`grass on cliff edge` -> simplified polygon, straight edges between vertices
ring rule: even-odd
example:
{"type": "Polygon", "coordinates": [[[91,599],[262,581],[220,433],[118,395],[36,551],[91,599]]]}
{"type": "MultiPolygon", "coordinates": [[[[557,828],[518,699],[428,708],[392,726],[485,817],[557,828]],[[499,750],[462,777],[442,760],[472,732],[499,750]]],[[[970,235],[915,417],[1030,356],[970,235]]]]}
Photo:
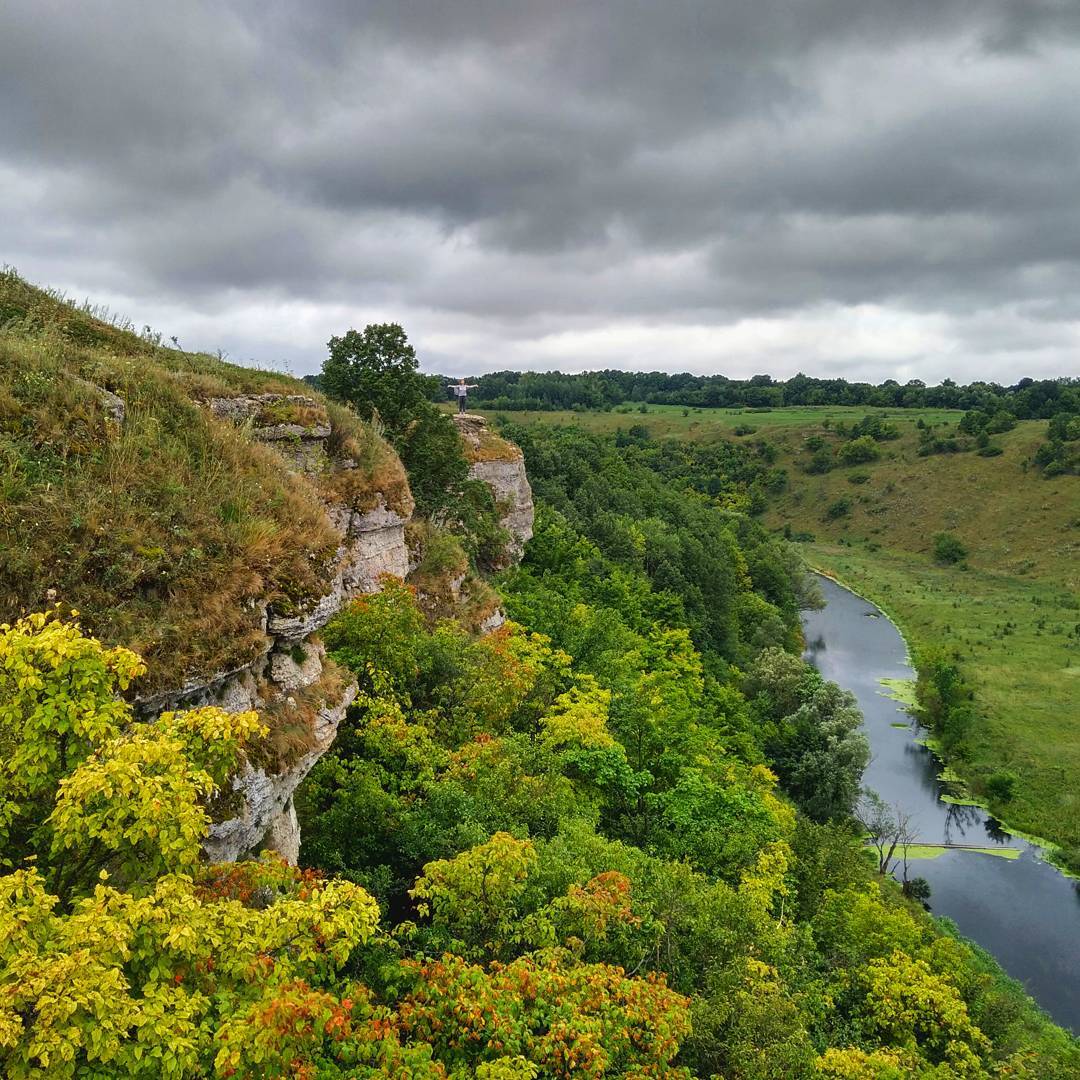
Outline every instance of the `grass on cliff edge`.
{"type": "Polygon", "coordinates": [[[129,645],[145,656],[150,669],[135,691],[147,694],[250,662],[263,644],[255,597],[288,611],[322,594],[337,542],[312,484],[284,469],[282,457],[230,422],[216,420],[198,402],[208,397],[264,392],[313,394],[308,386],[280,374],[239,368],[212,357],[165,348],[4,272],[0,272],[0,621],[59,603],[79,609],[85,628],[106,642],[129,645]],[[114,423],[99,387],[119,395],[127,407],[123,426],[114,423]]]}

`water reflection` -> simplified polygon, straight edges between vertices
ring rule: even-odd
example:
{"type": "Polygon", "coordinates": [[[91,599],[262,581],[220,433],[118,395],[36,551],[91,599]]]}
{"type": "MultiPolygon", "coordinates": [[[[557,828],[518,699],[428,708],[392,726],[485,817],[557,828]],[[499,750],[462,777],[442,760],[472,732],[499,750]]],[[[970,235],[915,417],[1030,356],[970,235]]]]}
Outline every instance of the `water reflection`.
{"type": "Polygon", "coordinates": [[[864,601],[825,578],[821,581],[827,607],[805,614],[806,659],[826,677],[852,691],[858,700],[873,755],[863,780],[889,804],[904,808],[921,843],[1020,849],[1018,858],[951,849],[932,859],[912,861],[911,873],[929,880],[934,913],[952,918],[963,933],[993,953],[1008,972],[1020,980],[1056,1021],[1080,1031],[1080,889],[1038,857],[1038,850],[1010,835],[981,808],[942,802],[939,796],[950,793],[950,785],[939,779],[940,767],[932,752],[918,744],[904,708],[887,696],[880,679],[901,680],[913,678],[905,645],[893,624],[864,601]]]}

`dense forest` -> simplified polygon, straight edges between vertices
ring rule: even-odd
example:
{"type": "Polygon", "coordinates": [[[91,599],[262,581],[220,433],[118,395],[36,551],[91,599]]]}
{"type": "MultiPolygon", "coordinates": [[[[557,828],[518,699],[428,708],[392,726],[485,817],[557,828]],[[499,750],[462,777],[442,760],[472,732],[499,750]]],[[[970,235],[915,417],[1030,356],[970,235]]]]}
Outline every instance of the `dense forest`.
{"type": "Polygon", "coordinates": [[[530,410],[603,409],[630,402],[705,407],[775,408],[800,405],[847,405],[892,408],[943,408],[995,412],[1000,409],[1019,419],[1047,419],[1060,414],[1080,414],[1080,379],[1033,380],[1027,377],[1008,387],[982,381],[961,386],[947,379],[935,387],[915,379],[902,384],[888,379],[879,385],[836,379],[815,378],[800,373],[784,381],[763,374],[743,380],[722,376],[605,370],[576,374],[505,371],[486,374],[468,380],[478,386],[472,395],[484,408],[530,410]]]}
{"type": "Polygon", "coordinates": [[[746,513],[755,494],[781,482],[766,445],[674,449],[634,432],[619,437],[517,430],[536,494],[536,531],[517,566],[500,562],[492,505],[474,492],[449,427],[428,408],[412,352],[393,326],[335,339],[329,363],[339,404],[298,394],[304,385],[161,347],[102,325],[8,278],[0,297],[20,311],[0,330],[5,604],[46,608],[0,625],[0,1065],[12,1077],[664,1077],[980,1080],[991,1076],[1062,1080],[1080,1073],[1080,1044],[1046,1018],[994,961],[923,910],[917,881],[893,881],[891,853],[871,858],[857,820],[867,747],[853,699],[800,660],[799,610],[818,601],[792,551],[746,513]],[[328,653],[323,679],[259,711],[216,700],[147,716],[136,709],[139,684],[158,685],[190,662],[239,664],[255,638],[217,632],[259,587],[290,617],[320,596],[316,573],[335,543],[318,505],[408,508],[403,467],[376,429],[376,409],[428,513],[411,524],[422,548],[417,569],[349,602],[316,634],[274,655],[291,678],[328,653]],[[271,851],[213,864],[202,851],[212,826],[235,814],[233,779],[246,761],[280,769],[320,718],[309,697],[356,682],[349,711],[295,796],[304,837],[297,869],[271,851]],[[510,619],[481,634],[454,603],[431,603],[439,578],[457,582],[489,576],[510,619]],[[280,450],[254,441],[256,413],[237,427],[210,410],[220,400],[259,403],[268,430],[300,429],[280,450]],[[349,467],[301,475],[286,456],[314,430],[349,467]],[[33,506],[50,508],[49,529],[27,529],[33,506]],[[439,468],[453,497],[421,488],[439,468]]]}

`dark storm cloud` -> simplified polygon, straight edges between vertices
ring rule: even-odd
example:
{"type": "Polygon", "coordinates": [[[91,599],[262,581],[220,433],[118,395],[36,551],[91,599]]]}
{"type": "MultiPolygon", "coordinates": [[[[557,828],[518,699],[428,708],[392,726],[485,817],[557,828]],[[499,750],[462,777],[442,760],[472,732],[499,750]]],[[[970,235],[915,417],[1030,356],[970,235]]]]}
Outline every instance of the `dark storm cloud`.
{"type": "Polygon", "coordinates": [[[0,9],[0,255],[32,277],[105,299],[193,345],[225,345],[238,356],[314,369],[326,338],[348,323],[386,317],[405,322],[430,366],[459,371],[508,366],[639,366],[789,373],[799,367],[870,376],[968,377],[1074,373],[1080,336],[1080,207],[1080,6],[1069,0],[759,0],[755,3],[530,2],[239,4],[15,3],[0,9]]]}

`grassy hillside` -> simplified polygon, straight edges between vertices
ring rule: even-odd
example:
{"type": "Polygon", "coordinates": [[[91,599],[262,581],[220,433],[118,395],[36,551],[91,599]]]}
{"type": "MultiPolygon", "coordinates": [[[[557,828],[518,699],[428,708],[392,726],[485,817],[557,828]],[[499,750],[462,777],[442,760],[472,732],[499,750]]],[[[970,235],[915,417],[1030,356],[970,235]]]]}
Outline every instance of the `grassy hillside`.
{"type": "Polygon", "coordinates": [[[755,410],[690,410],[669,406],[648,406],[648,412],[512,413],[513,420],[571,424],[598,432],[643,424],[653,437],[744,442],[767,440],[776,450],[775,464],[788,472],[786,489],[768,497],[763,521],[770,528],[813,539],[800,545],[809,563],[840,578],[885,607],[896,618],[913,648],[935,641],[946,644],[977,691],[981,721],[971,741],[968,760],[954,763],[974,794],[986,798],[986,779],[996,771],[1009,770],[1018,777],[1013,800],[990,805],[1013,826],[1060,843],[1071,865],[1080,865],[1080,798],[1075,793],[1080,764],[1080,481],[1074,475],[1044,479],[1032,460],[1046,433],[1046,421],[1023,421],[992,439],[1002,453],[988,458],[973,452],[919,456],[919,438],[926,425],[943,434],[953,431],[962,414],[940,410],[882,410],[840,407],[755,410]],[[866,416],[883,416],[899,436],[877,444],[880,459],[815,475],[804,471],[811,455],[804,444],[816,436],[828,447],[838,447],[837,424],[853,425],[866,416]],[[940,566],[933,559],[934,536],[944,530],[956,536],[969,553],[961,565],[940,566]]]}
{"type": "MultiPolygon", "coordinates": [[[[799,406],[771,409],[732,408],[712,409],[650,404],[620,406],[608,411],[504,411],[470,407],[470,411],[496,420],[500,417],[512,418],[514,422],[577,426],[589,431],[603,433],[640,424],[646,426],[654,438],[711,439],[734,436],[736,428],[753,427],[758,434],[769,435],[778,430],[813,428],[827,421],[833,425],[839,422],[853,423],[868,415],[888,415],[892,421],[912,428],[920,417],[927,423],[956,422],[963,414],[957,411],[944,409],[886,410],[857,406],[799,406]]],[[[453,412],[453,404],[445,404],[444,409],[453,412]]]]}
{"type": "Polygon", "coordinates": [[[281,611],[300,606],[323,593],[338,541],[321,506],[321,497],[354,500],[375,484],[405,485],[400,463],[373,432],[338,407],[328,406],[304,384],[281,375],[236,367],[212,357],[170,349],[99,318],[6,272],[0,274],[0,620],[59,602],[79,609],[87,629],[107,642],[127,644],[146,656],[150,671],[138,689],[146,693],[249,662],[262,639],[254,597],[268,600],[281,611]],[[317,399],[316,407],[292,406],[266,421],[329,426],[334,446],[363,465],[347,473],[348,491],[340,491],[341,476],[306,480],[287,471],[280,456],[228,420],[216,420],[204,406],[208,399],[252,393],[304,394],[317,399]]]}

